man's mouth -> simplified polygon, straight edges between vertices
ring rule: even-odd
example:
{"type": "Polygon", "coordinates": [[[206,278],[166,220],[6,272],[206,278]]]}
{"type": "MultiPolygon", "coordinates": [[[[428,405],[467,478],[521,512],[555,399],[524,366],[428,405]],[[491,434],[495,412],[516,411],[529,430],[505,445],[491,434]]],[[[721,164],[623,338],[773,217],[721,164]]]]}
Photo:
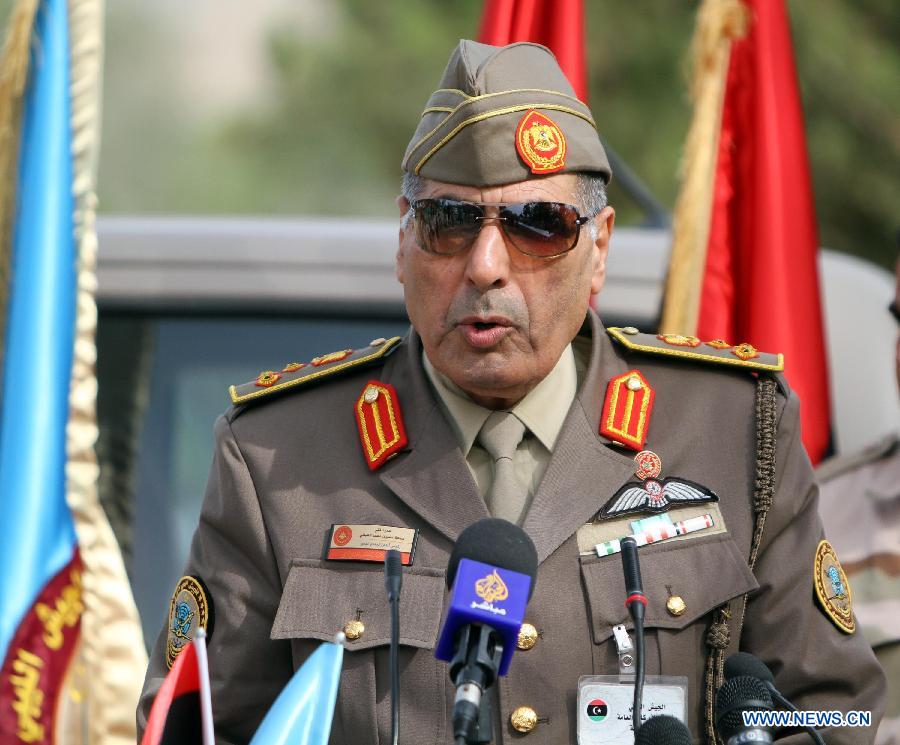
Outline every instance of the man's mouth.
{"type": "Polygon", "coordinates": [[[469,345],[478,349],[488,349],[498,344],[509,334],[513,332],[513,326],[505,319],[487,319],[465,318],[457,327],[469,345]]]}

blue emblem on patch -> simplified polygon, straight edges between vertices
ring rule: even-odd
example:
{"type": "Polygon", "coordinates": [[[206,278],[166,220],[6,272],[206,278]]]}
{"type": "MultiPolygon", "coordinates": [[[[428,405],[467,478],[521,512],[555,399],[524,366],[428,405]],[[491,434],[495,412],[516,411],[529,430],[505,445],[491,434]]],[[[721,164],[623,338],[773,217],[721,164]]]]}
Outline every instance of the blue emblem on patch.
{"type": "Polygon", "coordinates": [[[828,567],[826,571],[832,586],[832,591],[836,597],[844,597],[847,595],[846,590],[839,571],[836,566],[833,565],[828,567]]]}
{"type": "Polygon", "coordinates": [[[194,613],[186,602],[178,602],[176,605],[171,631],[174,636],[184,639],[190,639],[189,634],[191,623],[194,617],[194,613]]]}

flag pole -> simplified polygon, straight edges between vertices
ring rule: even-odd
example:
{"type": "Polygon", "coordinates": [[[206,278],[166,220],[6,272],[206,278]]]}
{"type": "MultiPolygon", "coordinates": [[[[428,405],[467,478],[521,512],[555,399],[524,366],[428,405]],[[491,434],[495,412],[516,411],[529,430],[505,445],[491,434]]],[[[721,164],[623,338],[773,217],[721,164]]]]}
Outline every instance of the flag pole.
{"type": "Polygon", "coordinates": [[[195,643],[199,676],[201,718],[203,741],[203,745],[215,745],[214,730],[212,712],[210,683],[206,642],[207,636],[204,627],[199,627],[195,636],[195,643]]]}

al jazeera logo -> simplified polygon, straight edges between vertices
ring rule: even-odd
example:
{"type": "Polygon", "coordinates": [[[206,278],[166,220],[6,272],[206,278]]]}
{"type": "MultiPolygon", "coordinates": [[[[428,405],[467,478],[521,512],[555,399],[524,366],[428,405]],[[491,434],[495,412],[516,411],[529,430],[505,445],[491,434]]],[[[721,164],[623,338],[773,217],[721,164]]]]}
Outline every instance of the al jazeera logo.
{"type": "Polygon", "coordinates": [[[509,592],[508,587],[495,569],[492,573],[476,582],[475,587],[475,591],[478,597],[482,598],[482,602],[478,603],[472,600],[471,608],[484,610],[497,615],[506,615],[507,611],[503,608],[498,607],[494,604],[505,600],[509,597],[509,592]]]}

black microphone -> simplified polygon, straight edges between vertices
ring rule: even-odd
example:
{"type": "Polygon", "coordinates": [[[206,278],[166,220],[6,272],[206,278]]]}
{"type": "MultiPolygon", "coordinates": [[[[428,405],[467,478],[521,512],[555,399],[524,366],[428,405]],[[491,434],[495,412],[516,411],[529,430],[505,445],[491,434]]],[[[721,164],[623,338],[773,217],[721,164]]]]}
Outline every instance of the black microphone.
{"type": "MultiPolygon", "coordinates": [[[[753,655],[745,652],[737,652],[729,657],[725,662],[724,673],[726,680],[740,676],[749,676],[757,678],[765,684],[775,702],[781,707],[793,712],[799,711],[796,707],[778,691],[774,684],[774,677],[770,670],[763,662],[753,655]]],[[[813,727],[802,728],[811,736],[816,745],[825,745],[820,733],[813,727]]]]}
{"type": "Polygon", "coordinates": [[[717,692],[716,701],[716,727],[720,735],[727,745],[742,745],[746,743],[773,743],[770,729],[757,724],[744,724],[743,713],[752,711],[763,712],[772,711],[773,707],[772,699],[767,687],[763,681],[753,676],[741,675],[727,680],[717,692]]]}
{"type": "Polygon", "coordinates": [[[625,604],[633,620],[635,633],[635,658],[636,668],[632,714],[632,726],[636,737],[641,726],[642,694],[645,675],[644,644],[644,633],[643,624],[647,600],[643,592],[643,588],[636,542],[632,536],[621,539],[620,544],[626,596],[625,604]]]}
{"type": "Polygon", "coordinates": [[[642,725],[633,745],[692,745],[692,738],[689,730],[681,721],[674,717],[667,715],[660,715],[649,718],[647,722],[642,725]]]}
{"type": "Polygon", "coordinates": [[[400,552],[394,549],[386,551],[385,564],[385,584],[390,608],[391,624],[391,635],[389,653],[389,670],[391,689],[391,718],[392,740],[393,745],[397,745],[399,737],[399,611],[400,592],[402,585],[402,565],[400,552]]]}
{"type": "Polygon", "coordinates": [[[436,656],[450,662],[450,677],[457,689],[452,718],[454,739],[458,743],[489,743],[492,739],[492,716],[489,696],[484,696],[499,675],[506,673],[527,601],[533,592],[538,563],[535,545],[522,529],[506,520],[489,518],[474,523],[461,533],[450,556],[447,572],[447,583],[452,592],[436,656]],[[456,583],[457,576],[467,579],[456,583]]]}

